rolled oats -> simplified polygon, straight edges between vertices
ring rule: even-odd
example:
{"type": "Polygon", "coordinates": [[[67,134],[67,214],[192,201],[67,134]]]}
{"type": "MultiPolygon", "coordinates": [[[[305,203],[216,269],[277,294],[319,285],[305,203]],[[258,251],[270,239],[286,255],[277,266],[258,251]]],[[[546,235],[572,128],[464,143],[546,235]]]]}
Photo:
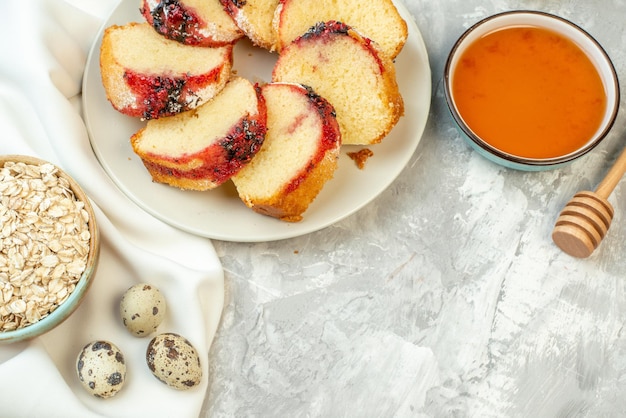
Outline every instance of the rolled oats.
{"type": "Polygon", "coordinates": [[[58,170],[51,164],[34,165],[30,164],[7,162],[0,170],[0,332],[18,329],[38,321],[49,314],[68,298],[85,270],[89,249],[90,233],[88,227],[89,217],[82,202],[76,198],[65,178],[58,176],[58,170]]]}

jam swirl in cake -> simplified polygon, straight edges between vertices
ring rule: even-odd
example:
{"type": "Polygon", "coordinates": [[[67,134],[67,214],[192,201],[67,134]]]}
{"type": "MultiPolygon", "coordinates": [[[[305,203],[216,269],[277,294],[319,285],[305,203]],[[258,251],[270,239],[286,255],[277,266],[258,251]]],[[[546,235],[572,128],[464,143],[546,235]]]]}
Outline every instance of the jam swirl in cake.
{"type": "MultiPolygon", "coordinates": [[[[308,163],[290,182],[285,185],[284,189],[285,193],[293,192],[306,179],[309,174],[325,157],[328,152],[336,148],[340,141],[339,128],[336,119],[335,111],[328,101],[313,91],[311,87],[303,85],[301,87],[306,90],[306,96],[310,104],[311,108],[319,114],[321,122],[321,131],[318,146],[315,153],[311,155],[308,163]]],[[[300,123],[302,119],[298,118],[298,124],[290,126],[290,131],[295,131],[300,123]]],[[[297,91],[300,87],[296,85],[291,85],[291,88],[297,91]]]]}
{"type": "Polygon", "coordinates": [[[249,162],[258,151],[264,141],[266,129],[262,120],[264,116],[260,114],[253,117],[245,117],[236,125],[226,137],[203,150],[196,153],[173,158],[159,157],[175,166],[186,166],[196,161],[202,161],[200,166],[190,169],[180,169],[149,161],[144,164],[149,171],[158,173],[161,175],[181,179],[195,180],[210,179],[215,186],[222,184],[249,162]]]}
{"type": "Polygon", "coordinates": [[[336,21],[332,21],[325,22],[318,22],[303,34],[300,38],[306,39],[319,36],[324,34],[331,33],[338,33],[347,34],[351,28],[346,24],[342,22],[336,21]]]}
{"type": "Polygon", "coordinates": [[[148,120],[173,115],[197,107],[199,98],[196,92],[208,84],[217,82],[220,74],[220,69],[214,69],[212,72],[196,76],[184,75],[180,78],[171,78],[155,75],[140,74],[128,69],[124,74],[124,78],[136,98],[136,103],[141,103],[142,107],[134,108],[129,106],[124,110],[126,114],[148,120]]]}

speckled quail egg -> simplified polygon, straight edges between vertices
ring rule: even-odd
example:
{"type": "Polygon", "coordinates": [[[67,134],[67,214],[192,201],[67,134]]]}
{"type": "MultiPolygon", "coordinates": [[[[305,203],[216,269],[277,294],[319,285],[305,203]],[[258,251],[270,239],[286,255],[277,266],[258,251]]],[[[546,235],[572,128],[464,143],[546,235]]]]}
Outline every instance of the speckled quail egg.
{"type": "Polygon", "coordinates": [[[166,303],[163,294],[153,285],[142,283],[130,287],[124,294],[120,302],[120,314],[123,323],[129,332],[135,336],[140,337],[148,336],[154,332],[164,319],[166,311],[166,303]]]}
{"type": "Polygon", "coordinates": [[[100,341],[93,341],[83,347],[77,358],[76,365],[76,369],[79,380],[85,389],[91,394],[100,398],[108,398],[117,394],[124,387],[126,372],[126,367],[124,356],[118,347],[111,342],[99,340],[100,341]]]}
{"type": "Polygon", "coordinates": [[[188,340],[175,333],[164,333],[156,336],[149,343],[146,354],[147,363],[154,376],[161,381],[171,387],[180,390],[184,390],[192,388],[200,383],[202,375],[202,371],[199,357],[197,351],[188,340]]]}

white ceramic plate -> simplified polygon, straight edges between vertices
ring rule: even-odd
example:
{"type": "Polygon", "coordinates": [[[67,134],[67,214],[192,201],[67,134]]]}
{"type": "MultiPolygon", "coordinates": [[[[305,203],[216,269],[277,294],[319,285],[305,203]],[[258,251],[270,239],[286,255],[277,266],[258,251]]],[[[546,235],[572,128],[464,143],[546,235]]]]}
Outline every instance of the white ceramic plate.
{"type": "MultiPolygon", "coordinates": [[[[145,123],[118,113],[108,102],[102,85],[99,64],[99,53],[103,29],[115,23],[120,25],[133,21],[143,21],[135,1],[123,0],[102,27],[89,55],[83,79],[83,111],[93,150],[108,175],[125,194],[150,214],[173,226],[197,235],[215,239],[240,242],[256,242],[277,240],[299,236],[324,228],[358,211],[385,190],[401,172],[412,156],[422,136],[429,115],[431,96],[431,75],[427,52],[421,35],[412,17],[402,3],[396,2],[396,6],[410,28],[408,41],[396,60],[397,78],[405,104],[405,114],[387,138],[380,143],[369,147],[374,153],[361,171],[345,153],[362,147],[344,146],[341,153],[338,170],[304,214],[304,219],[298,223],[288,223],[255,213],[241,202],[231,181],[209,192],[184,191],[153,182],[140,160],[131,149],[129,138],[145,123]]],[[[252,46],[245,39],[237,44],[234,55],[234,72],[253,81],[270,81],[276,55],[252,46]]]]}

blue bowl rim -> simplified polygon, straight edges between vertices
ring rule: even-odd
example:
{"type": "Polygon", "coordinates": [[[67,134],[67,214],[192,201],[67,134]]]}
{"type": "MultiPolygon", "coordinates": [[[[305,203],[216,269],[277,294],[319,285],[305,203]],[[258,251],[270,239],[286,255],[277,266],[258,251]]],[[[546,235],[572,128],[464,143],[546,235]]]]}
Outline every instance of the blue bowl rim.
{"type": "Polygon", "coordinates": [[[476,146],[483,150],[501,164],[513,167],[521,167],[528,166],[532,169],[538,169],[562,166],[586,154],[593,149],[603,140],[613,127],[620,107],[621,95],[618,74],[610,57],[602,45],[588,32],[580,26],[565,18],[547,12],[532,10],[511,10],[491,15],[477,22],[468,28],[456,41],[449,54],[444,67],[444,92],[448,108],[457,125],[472,142],[476,146]],[[595,45],[606,61],[611,71],[615,92],[615,100],[610,118],[603,131],[599,133],[596,139],[578,150],[560,157],[539,159],[522,157],[501,151],[480,138],[467,126],[457,111],[453,103],[450,82],[451,63],[461,43],[475,30],[487,22],[505,16],[516,14],[534,14],[554,19],[571,26],[589,39],[595,45]]]}

